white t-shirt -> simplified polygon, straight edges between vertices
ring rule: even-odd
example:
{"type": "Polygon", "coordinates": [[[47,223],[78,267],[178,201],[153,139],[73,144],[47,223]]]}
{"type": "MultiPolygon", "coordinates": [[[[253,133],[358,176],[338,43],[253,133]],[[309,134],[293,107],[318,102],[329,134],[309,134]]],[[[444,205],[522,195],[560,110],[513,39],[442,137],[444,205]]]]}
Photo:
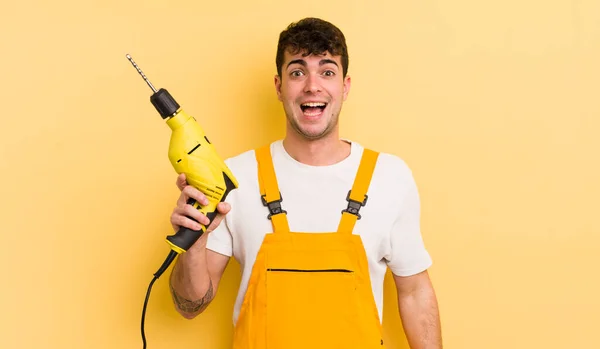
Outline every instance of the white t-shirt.
{"type": "MultiPolygon", "coordinates": [[[[353,233],[361,236],[367,255],[373,294],[381,321],[383,305],[383,282],[387,266],[397,276],[409,276],[425,270],[433,263],[424,245],[420,230],[420,201],[416,185],[409,167],[399,157],[385,153],[380,153],[369,188],[367,205],[360,209],[361,219],[356,221],[353,233]]],[[[341,218],[341,211],[347,207],[346,197],[353,184],[364,148],[359,143],[351,142],[351,155],[342,161],[330,166],[310,166],[296,161],[285,151],[282,140],[271,143],[271,153],[279,187],[283,199],[282,206],[286,212],[291,232],[336,232],[341,218]]],[[[257,165],[254,149],[225,160],[240,185],[228,195],[226,201],[231,204],[231,210],[221,224],[208,237],[207,248],[221,254],[234,257],[240,264],[242,273],[241,282],[234,308],[233,322],[236,323],[255,259],[265,235],[273,231],[271,220],[267,220],[268,208],[262,205],[258,181],[257,165]]]]}

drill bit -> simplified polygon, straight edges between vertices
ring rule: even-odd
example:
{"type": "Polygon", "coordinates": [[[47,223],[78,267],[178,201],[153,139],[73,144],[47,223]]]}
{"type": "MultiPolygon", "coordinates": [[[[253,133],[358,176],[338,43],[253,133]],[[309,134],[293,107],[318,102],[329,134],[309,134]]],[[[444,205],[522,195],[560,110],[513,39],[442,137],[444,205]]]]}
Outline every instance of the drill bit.
{"type": "Polygon", "coordinates": [[[132,64],[147,83],[154,93],[158,92],[138,66],[133,60],[131,56],[128,53],[126,56],[127,58],[132,64]]]}

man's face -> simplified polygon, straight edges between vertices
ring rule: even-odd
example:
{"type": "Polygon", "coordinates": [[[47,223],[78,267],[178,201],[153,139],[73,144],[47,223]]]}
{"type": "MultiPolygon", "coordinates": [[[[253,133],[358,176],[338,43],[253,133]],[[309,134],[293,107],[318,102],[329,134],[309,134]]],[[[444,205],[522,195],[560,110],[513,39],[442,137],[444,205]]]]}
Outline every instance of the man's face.
{"type": "Polygon", "coordinates": [[[286,50],[283,63],[281,76],[275,76],[275,84],[279,100],[282,101],[288,122],[295,131],[306,139],[313,140],[323,138],[336,128],[343,101],[347,98],[350,87],[350,76],[343,77],[343,71],[340,56],[332,56],[328,53],[319,56],[311,55],[303,58],[302,52],[292,56],[286,50]]]}

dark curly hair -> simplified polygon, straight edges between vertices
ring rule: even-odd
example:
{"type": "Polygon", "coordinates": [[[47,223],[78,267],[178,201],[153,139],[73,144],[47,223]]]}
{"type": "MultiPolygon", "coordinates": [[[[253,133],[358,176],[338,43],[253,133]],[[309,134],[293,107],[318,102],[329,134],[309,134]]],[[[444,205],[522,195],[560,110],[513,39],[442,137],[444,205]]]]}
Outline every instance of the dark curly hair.
{"type": "Polygon", "coordinates": [[[292,54],[296,54],[304,51],[303,57],[313,54],[318,55],[328,52],[333,56],[341,56],[343,75],[345,77],[348,69],[349,61],[348,52],[344,35],[337,27],[330,23],[321,19],[309,17],[289,25],[285,30],[280,33],[276,57],[277,74],[281,77],[284,54],[286,50],[292,54]]]}

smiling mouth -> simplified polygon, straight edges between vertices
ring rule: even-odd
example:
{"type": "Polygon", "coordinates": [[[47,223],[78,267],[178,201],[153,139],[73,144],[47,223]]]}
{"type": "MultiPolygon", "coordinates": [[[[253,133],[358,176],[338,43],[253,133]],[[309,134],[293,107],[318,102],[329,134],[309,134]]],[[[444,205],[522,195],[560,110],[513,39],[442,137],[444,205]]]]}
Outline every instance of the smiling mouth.
{"type": "Polygon", "coordinates": [[[327,105],[327,103],[317,102],[311,102],[307,103],[304,103],[300,105],[300,107],[304,115],[308,117],[316,117],[320,116],[323,112],[327,105]]]}

